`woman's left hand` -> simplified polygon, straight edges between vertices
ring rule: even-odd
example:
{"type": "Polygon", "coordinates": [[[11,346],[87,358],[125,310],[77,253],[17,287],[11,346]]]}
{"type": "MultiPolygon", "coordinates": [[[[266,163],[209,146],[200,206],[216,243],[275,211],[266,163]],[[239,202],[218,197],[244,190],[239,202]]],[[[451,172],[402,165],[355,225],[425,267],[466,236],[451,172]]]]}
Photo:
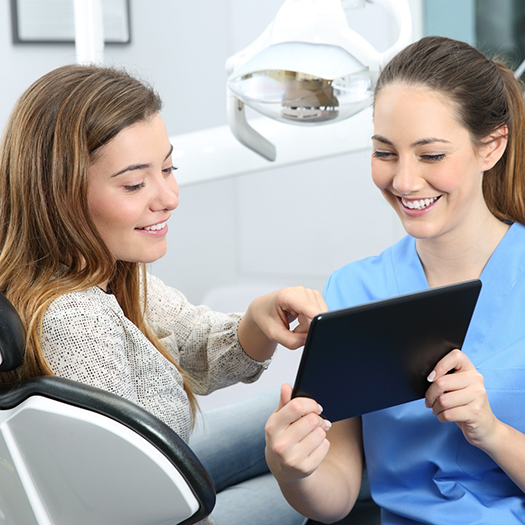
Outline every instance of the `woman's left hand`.
{"type": "Polygon", "coordinates": [[[283,289],[260,296],[253,300],[239,324],[238,335],[242,347],[252,358],[258,361],[263,361],[271,357],[278,343],[290,349],[296,349],[304,345],[311,319],[317,314],[327,311],[328,307],[319,291],[300,287],[292,287],[283,289]],[[299,323],[294,330],[290,330],[290,323],[297,319],[299,323]]]}
{"type": "Polygon", "coordinates": [[[431,409],[441,422],[454,422],[459,426],[468,442],[473,445],[482,448],[490,442],[494,435],[496,427],[498,421],[492,412],[484,385],[484,379],[464,353],[457,349],[452,351],[440,360],[428,377],[432,384],[427,390],[425,397],[426,406],[431,409]]]}

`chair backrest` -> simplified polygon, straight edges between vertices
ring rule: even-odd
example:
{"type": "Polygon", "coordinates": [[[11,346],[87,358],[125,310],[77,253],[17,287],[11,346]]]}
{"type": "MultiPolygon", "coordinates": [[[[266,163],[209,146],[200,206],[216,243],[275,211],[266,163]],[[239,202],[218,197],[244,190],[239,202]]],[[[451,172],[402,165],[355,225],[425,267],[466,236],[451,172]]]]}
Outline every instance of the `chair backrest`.
{"type": "MultiPolygon", "coordinates": [[[[51,376],[30,379],[14,387],[0,387],[0,523],[34,525],[158,525],[193,524],[209,515],[215,503],[215,493],[212,482],[201,463],[177,434],[155,417],[135,404],[105,391],[63,378],[51,376]]],[[[0,296],[0,373],[17,367],[23,361],[24,349],[23,327],[14,309],[4,296],[0,296]]]]}

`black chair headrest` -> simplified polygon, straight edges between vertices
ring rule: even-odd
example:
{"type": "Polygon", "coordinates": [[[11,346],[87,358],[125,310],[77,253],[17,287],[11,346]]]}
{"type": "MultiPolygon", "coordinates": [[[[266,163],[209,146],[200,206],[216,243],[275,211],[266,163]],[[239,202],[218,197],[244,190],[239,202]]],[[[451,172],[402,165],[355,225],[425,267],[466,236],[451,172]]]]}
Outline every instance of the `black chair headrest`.
{"type": "Polygon", "coordinates": [[[25,354],[25,331],[21,320],[16,310],[9,300],[4,295],[0,293],[0,356],[1,360],[0,367],[0,372],[7,372],[15,369],[23,363],[25,354]]]}

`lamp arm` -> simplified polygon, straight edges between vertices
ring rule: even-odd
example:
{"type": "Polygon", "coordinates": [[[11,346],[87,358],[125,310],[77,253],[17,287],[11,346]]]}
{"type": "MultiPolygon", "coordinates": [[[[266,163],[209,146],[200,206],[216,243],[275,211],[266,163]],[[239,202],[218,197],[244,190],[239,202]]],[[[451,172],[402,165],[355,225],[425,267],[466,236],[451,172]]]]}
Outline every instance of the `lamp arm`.
{"type": "Polygon", "coordinates": [[[399,36],[396,42],[391,47],[381,54],[380,59],[380,67],[382,70],[389,61],[394,56],[411,42],[412,30],[412,20],[410,8],[407,0],[373,0],[381,5],[394,16],[399,30],[399,36]]]}
{"type": "Polygon", "coordinates": [[[339,34],[339,39],[336,43],[351,54],[356,59],[362,64],[368,67],[372,71],[377,71],[379,68],[379,63],[381,55],[364,37],[352,29],[348,27],[342,30],[339,34]]]}
{"type": "Polygon", "coordinates": [[[227,88],[227,111],[228,123],[232,133],[240,143],[270,161],[275,161],[276,157],[276,149],[274,145],[260,134],[252,127],[248,123],[245,116],[244,103],[240,100],[227,88]]]}

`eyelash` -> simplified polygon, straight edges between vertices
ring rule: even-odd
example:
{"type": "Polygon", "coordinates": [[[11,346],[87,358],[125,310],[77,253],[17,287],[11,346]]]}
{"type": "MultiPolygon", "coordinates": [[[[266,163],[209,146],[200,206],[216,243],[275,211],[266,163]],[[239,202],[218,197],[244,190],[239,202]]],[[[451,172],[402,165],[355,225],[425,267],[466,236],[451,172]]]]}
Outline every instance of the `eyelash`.
{"type": "Polygon", "coordinates": [[[386,151],[375,151],[374,150],[373,155],[375,158],[388,158],[394,155],[393,154],[393,153],[386,151]]]}
{"type": "MultiPolygon", "coordinates": [[[[425,161],[430,162],[438,162],[442,160],[446,157],[446,154],[440,153],[442,154],[426,155],[421,155],[420,158],[425,161]]],[[[385,159],[392,158],[395,154],[391,152],[385,151],[374,151],[373,154],[374,158],[385,159]]]]}
{"type": "Polygon", "coordinates": [[[420,157],[424,160],[431,162],[438,162],[444,159],[446,155],[444,154],[435,154],[433,155],[423,155],[420,157]]]}
{"type": "MultiPolygon", "coordinates": [[[[131,193],[137,191],[145,186],[144,182],[138,183],[140,184],[129,186],[123,186],[126,191],[131,193]]],[[[169,167],[162,170],[162,172],[166,175],[168,175],[178,169],[178,167],[172,166],[169,167]]]]}
{"type": "Polygon", "coordinates": [[[144,187],[146,183],[142,182],[141,183],[136,185],[130,186],[124,186],[124,189],[128,192],[134,192],[144,187]]]}

